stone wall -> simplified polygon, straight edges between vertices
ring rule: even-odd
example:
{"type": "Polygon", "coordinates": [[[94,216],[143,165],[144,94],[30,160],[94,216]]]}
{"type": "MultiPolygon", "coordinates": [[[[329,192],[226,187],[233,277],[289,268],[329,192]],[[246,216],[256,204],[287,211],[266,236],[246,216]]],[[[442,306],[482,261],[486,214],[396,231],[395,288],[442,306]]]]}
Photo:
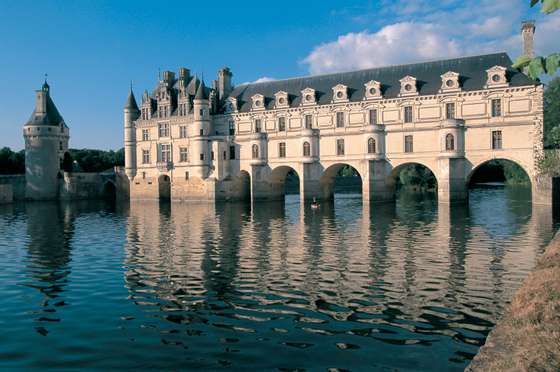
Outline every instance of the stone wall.
{"type": "Polygon", "coordinates": [[[0,204],[10,203],[14,201],[23,200],[25,199],[25,175],[0,175],[0,204]]]}

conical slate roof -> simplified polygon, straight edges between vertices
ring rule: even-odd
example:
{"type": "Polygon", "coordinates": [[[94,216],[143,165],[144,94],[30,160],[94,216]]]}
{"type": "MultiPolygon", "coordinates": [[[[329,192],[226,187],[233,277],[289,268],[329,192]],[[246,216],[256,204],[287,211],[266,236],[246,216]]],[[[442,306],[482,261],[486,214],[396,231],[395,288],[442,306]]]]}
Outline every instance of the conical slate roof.
{"type": "Polygon", "coordinates": [[[40,125],[51,126],[58,126],[64,123],[64,120],[59,112],[50,96],[49,87],[45,81],[42,88],[46,95],[46,113],[37,113],[35,108],[31,116],[25,125],[26,126],[36,126],[40,125]]]}
{"type": "Polygon", "coordinates": [[[198,88],[195,97],[195,99],[199,99],[201,100],[209,98],[206,95],[204,82],[202,79],[198,88]]]}
{"type": "Polygon", "coordinates": [[[133,93],[132,89],[130,89],[130,92],[125,105],[124,109],[139,111],[138,106],[133,93]]]}

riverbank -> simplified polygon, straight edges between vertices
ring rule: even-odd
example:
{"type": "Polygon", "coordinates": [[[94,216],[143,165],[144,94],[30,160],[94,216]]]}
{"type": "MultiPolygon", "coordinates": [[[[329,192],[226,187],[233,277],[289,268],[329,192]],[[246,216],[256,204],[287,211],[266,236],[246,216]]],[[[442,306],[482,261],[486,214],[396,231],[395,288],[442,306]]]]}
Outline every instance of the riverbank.
{"type": "Polygon", "coordinates": [[[479,351],[465,371],[556,371],[560,370],[560,232],[555,237],[549,244],[534,270],[527,278],[520,289],[515,294],[509,307],[504,316],[489,335],[485,344],[479,351]]]}

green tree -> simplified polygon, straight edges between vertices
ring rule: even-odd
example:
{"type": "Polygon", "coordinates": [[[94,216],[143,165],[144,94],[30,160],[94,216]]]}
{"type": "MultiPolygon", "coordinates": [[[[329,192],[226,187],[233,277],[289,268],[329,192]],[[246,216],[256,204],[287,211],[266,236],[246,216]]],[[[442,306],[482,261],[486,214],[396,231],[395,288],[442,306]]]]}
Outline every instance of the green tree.
{"type": "Polygon", "coordinates": [[[546,148],[557,147],[560,143],[560,77],[557,77],[549,83],[544,95],[544,144],[546,148]]]}
{"type": "Polygon", "coordinates": [[[21,174],[25,173],[25,154],[24,150],[17,152],[12,151],[9,147],[5,147],[0,150],[0,174],[21,174]]]}
{"type": "MultiPolygon", "coordinates": [[[[556,52],[546,57],[540,56],[531,59],[530,57],[523,55],[518,58],[512,67],[522,69],[526,67],[528,73],[531,78],[536,79],[541,75],[547,73],[550,75],[554,75],[560,66],[560,53],[556,52]]],[[[560,9],[560,0],[530,0],[530,6],[533,7],[540,3],[541,6],[541,13],[550,14],[560,9]]]]}

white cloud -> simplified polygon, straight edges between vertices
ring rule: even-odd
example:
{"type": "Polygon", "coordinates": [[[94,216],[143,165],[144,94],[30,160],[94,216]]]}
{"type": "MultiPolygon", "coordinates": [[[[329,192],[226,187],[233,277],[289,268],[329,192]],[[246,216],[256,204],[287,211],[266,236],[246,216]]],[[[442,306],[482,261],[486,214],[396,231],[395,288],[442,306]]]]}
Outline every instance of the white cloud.
{"type": "Polygon", "coordinates": [[[520,20],[527,18],[537,18],[537,32],[535,36],[536,54],[543,54],[558,50],[557,36],[560,32],[560,12],[547,16],[540,15],[537,8],[531,10],[525,0],[474,0],[466,2],[462,0],[444,0],[437,2],[422,0],[413,2],[401,0],[385,0],[381,9],[371,13],[363,12],[357,15],[348,14],[351,19],[358,17],[364,22],[370,17],[370,24],[382,17],[392,19],[393,23],[385,26],[374,32],[367,31],[351,32],[340,36],[335,40],[317,46],[300,62],[306,65],[311,74],[316,74],[430,60],[434,59],[506,51],[514,59],[521,53],[522,45],[520,34],[520,20]]]}
{"type": "Polygon", "coordinates": [[[259,78],[254,81],[250,82],[245,82],[239,85],[241,85],[251,84],[258,83],[267,82],[277,80],[277,79],[265,76],[259,78]]]}

